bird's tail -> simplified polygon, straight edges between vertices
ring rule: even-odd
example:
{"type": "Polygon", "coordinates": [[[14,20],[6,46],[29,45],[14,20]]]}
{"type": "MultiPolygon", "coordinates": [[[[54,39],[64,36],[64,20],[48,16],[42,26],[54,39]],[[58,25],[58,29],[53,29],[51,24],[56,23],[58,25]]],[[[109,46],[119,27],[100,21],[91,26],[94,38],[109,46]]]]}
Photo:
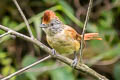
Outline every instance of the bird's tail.
{"type": "MultiPolygon", "coordinates": [[[[99,33],[87,33],[85,34],[84,35],[84,40],[101,40],[103,39],[99,37],[99,33]]],[[[81,36],[82,36],[82,35],[81,34],[81,36]]]]}

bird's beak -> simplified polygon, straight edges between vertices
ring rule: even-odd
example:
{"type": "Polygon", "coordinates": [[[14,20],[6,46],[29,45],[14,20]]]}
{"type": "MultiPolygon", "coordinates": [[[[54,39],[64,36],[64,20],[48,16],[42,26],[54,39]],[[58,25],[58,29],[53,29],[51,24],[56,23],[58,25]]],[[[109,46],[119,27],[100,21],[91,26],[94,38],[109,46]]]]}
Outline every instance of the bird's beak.
{"type": "Polygon", "coordinates": [[[47,28],[46,24],[40,24],[40,28],[47,28]]]}

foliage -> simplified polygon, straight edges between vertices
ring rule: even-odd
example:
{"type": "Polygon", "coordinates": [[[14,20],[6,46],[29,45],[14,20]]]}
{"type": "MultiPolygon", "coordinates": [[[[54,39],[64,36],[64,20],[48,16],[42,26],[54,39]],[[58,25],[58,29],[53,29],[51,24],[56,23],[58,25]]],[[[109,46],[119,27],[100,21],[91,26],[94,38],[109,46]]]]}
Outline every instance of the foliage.
{"type": "MultiPolygon", "coordinates": [[[[119,29],[120,21],[120,1],[118,0],[95,0],[93,6],[93,10],[91,14],[90,19],[88,23],[86,32],[98,32],[103,39],[102,41],[91,40],[91,41],[86,42],[86,46],[84,50],[84,57],[85,63],[92,67],[94,67],[99,74],[99,72],[103,74],[109,78],[111,80],[119,80],[120,66],[119,60],[120,54],[119,49],[120,51],[120,27],[119,29]],[[104,68],[102,67],[107,67],[108,69],[104,68]]],[[[45,39],[45,35],[39,27],[44,10],[50,9],[56,12],[56,14],[60,19],[64,23],[69,25],[76,29],[78,33],[82,33],[81,32],[86,14],[88,3],[89,0],[79,0],[79,3],[77,3],[73,0],[22,0],[18,1],[28,20],[31,26],[32,31],[35,37],[45,44],[48,45],[45,39]],[[77,15],[80,14],[79,16],[77,15]]],[[[6,76],[16,71],[21,68],[31,64],[39,59],[40,59],[47,55],[47,54],[36,46],[31,44],[30,43],[18,38],[19,37],[14,37],[10,35],[8,35],[0,39],[0,78],[4,76],[6,76]]],[[[84,74],[82,74],[63,64],[58,62],[54,59],[50,59],[50,60],[43,62],[27,71],[22,74],[21,74],[10,79],[11,80],[64,80],[81,80],[92,79],[84,74]]],[[[0,24],[4,25],[19,32],[29,36],[24,22],[15,6],[13,4],[12,0],[4,0],[2,1],[0,0],[0,6],[1,10],[0,15],[0,24]]],[[[0,34],[6,33],[4,31],[0,30],[0,34]]]]}

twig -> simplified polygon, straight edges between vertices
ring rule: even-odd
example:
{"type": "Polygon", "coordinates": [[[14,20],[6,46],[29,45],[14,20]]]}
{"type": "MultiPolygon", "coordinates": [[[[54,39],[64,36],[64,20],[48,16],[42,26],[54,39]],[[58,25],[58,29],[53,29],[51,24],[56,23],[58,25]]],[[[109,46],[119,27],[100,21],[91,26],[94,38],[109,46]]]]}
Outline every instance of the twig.
{"type": "Polygon", "coordinates": [[[0,38],[1,38],[11,33],[11,31],[9,31],[5,33],[1,35],[0,34],[0,38]]]}
{"type": "Polygon", "coordinates": [[[80,48],[80,62],[82,62],[82,55],[83,49],[84,37],[85,32],[87,25],[87,21],[88,23],[90,13],[92,6],[93,0],[90,0],[88,8],[86,17],[83,29],[82,33],[82,37],[80,43],[81,43],[80,48]]]}
{"type": "Polygon", "coordinates": [[[21,69],[14,73],[0,80],[7,80],[16,75],[21,73],[25,71],[38,64],[42,62],[51,58],[51,55],[48,56],[42,59],[37,61],[30,65],[21,69]]]}
{"type": "Polygon", "coordinates": [[[30,26],[25,16],[24,15],[24,14],[16,0],[13,0],[13,1],[21,15],[24,20],[25,23],[27,27],[29,33],[31,37],[31,38],[35,38],[34,37],[30,28],[30,26]]]}
{"type": "Polygon", "coordinates": [[[32,68],[26,71],[27,72],[40,72],[40,74],[41,74],[47,71],[53,70],[58,68],[65,67],[65,64],[60,64],[62,65],[58,64],[55,64],[51,66],[46,66],[39,68],[32,68]]]}
{"type": "MultiPolygon", "coordinates": [[[[0,25],[0,29],[5,30],[3,31],[7,31],[11,30],[12,32],[10,33],[25,40],[37,45],[38,46],[43,50],[51,55],[52,55],[52,53],[51,49],[46,46],[39,41],[35,39],[33,39],[29,37],[19,33],[11,29],[4,26],[0,25]]],[[[101,75],[92,69],[90,68],[86,65],[82,63],[78,63],[75,67],[76,70],[86,73],[95,78],[99,80],[110,80],[105,77],[101,75]]],[[[73,62],[74,61],[64,56],[62,56],[57,53],[58,54],[53,57],[69,65],[70,66],[73,62]]]]}

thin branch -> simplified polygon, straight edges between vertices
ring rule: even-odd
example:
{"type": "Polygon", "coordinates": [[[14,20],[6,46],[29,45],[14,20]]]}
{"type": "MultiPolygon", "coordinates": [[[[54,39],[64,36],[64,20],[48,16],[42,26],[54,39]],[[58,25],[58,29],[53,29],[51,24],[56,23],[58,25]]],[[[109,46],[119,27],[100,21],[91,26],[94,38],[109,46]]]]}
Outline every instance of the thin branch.
{"type": "Polygon", "coordinates": [[[85,32],[87,25],[87,21],[88,23],[90,13],[92,6],[93,0],[90,0],[88,8],[86,17],[83,29],[82,33],[82,37],[80,43],[81,43],[80,48],[80,62],[82,62],[82,55],[83,49],[84,37],[85,32]]]}
{"type": "Polygon", "coordinates": [[[13,1],[21,15],[24,20],[25,23],[27,27],[29,33],[31,37],[31,38],[35,38],[34,37],[30,28],[30,26],[25,16],[24,15],[24,14],[16,0],[13,0],[13,1]]]}
{"type": "MultiPolygon", "coordinates": [[[[0,29],[5,30],[3,31],[7,31],[11,30],[11,34],[12,34],[25,40],[37,45],[38,46],[43,50],[51,55],[52,55],[52,52],[50,48],[49,48],[39,41],[35,39],[33,39],[29,37],[19,33],[11,29],[4,26],[0,25],[0,29]]],[[[86,65],[82,63],[78,63],[75,67],[76,70],[86,73],[91,76],[99,80],[110,80],[105,77],[101,75],[92,69],[90,68],[86,65]]],[[[54,59],[55,58],[69,65],[70,67],[71,65],[73,62],[74,61],[64,56],[60,55],[57,53],[57,55],[54,55],[54,59]]]]}
{"type": "Polygon", "coordinates": [[[48,56],[42,59],[37,61],[30,65],[21,69],[14,73],[0,80],[7,80],[16,75],[21,73],[25,71],[38,64],[42,62],[51,58],[51,55],[48,56]]]}
{"type": "Polygon", "coordinates": [[[39,68],[32,68],[26,71],[27,72],[40,72],[40,74],[41,74],[47,71],[53,70],[59,68],[67,66],[64,64],[55,64],[51,66],[46,66],[39,68]]]}
{"type": "Polygon", "coordinates": [[[11,33],[11,31],[9,31],[5,33],[1,35],[0,34],[0,38],[1,38],[11,33]]]}

